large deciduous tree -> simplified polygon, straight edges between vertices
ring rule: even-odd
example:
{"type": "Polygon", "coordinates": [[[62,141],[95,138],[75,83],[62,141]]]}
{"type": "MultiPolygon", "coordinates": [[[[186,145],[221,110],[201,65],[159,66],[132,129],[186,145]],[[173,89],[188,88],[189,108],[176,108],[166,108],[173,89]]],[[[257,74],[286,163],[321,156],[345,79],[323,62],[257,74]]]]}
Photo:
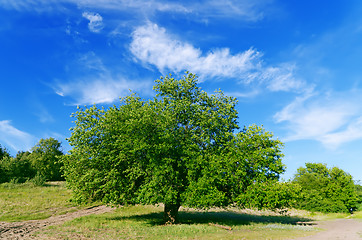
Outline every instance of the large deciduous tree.
{"type": "Polygon", "coordinates": [[[181,204],[193,207],[205,208],[213,206],[225,206],[236,203],[238,198],[252,182],[278,178],[284,170],[281,160],[281,142],[271,139],[272,135],[261,128],[254,126],[235,135],[234,131],[238,129],[237,121],[236,98],[225,96],[220,90],[210,95],[200,89],[197,85],[197,76],[187,73],[182,79],[176,80],[170,75],[157,80],[154,89],[158,95],[153,99],[146,101],[133,94],[123,99],[120,106],[114,106],[106,110],[93,107],[78,110],[73,116],[76,120],[69,141],[72,148],[69,154],[64,157],[64,173],[69,185],[74,191],[76,201],[89,201],[100,200],[104,202],[118,204],[154,204],[163,203],[165,222],[177,222],[178,210],[181,204]]]}

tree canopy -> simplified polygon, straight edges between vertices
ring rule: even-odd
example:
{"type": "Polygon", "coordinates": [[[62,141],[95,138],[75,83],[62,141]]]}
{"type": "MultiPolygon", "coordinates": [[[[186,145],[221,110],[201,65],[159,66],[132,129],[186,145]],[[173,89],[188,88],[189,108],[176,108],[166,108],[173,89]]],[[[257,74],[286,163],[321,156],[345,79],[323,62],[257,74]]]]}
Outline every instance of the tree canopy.
{"type": "Polygon", "coordinates": [[[163,203],[165,207],[165,221],[176,222],[178,210],[181,205],[202,208],[235,204],[250,184],[256,181],[261,182],[279,178],[279,174],[284,173],[284,166],[281,162],[282,155],[281,151],[282,143],[278,140],[273,140],[271,133],[265,132],[263,128],[254,125],[235,134],[238,128],[238,114],[235,108],[237,102],[235,98],[226,96],[220,90],[210,95],[197,86],[197,76],[188,73],[179,80],[175,79],[170,75],[159,79],[154,87],[156,97],[147,101],[133,94],[122,99],[120,106],[114,106],[108,109],[93,107],[80,108],[73,115],[76,124],[71,130],[71,136],[68,140],[72,148],[69,154],[64,157],[64,176],[73,190],[75,200],[82,202],[100,200],[107,203],[122,204],[156,204],[163,203]]]}

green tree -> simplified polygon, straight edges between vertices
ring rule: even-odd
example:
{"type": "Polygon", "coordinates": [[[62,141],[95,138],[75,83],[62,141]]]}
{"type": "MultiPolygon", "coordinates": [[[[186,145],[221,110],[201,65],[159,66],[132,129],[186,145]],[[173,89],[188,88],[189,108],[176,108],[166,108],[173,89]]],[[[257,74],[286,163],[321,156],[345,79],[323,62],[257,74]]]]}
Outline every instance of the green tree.
{"type": "Polygon", "coordinates": [[[62,176],[61,168],[63,164],[60,160],[60,158],[63,154],[61,147],[61,143],[57,140],[53,138],[48,138],[46,139],[42,139],[32,148],[31,153],[28,157],[30,159],[32,167],[41,175],[48,180],[53,181],[64,180],[62,176]]]}
{"type": "Polygon", "coordinates": [[[328,212],[347,212],[356,209],[357,200],[357,195],[354,183],[351,175],[336,167],[330,168],[329,170],[325,164],[317,163],[306,163],[305,168],[303,167],[299,168],[293,180],[293,182],[300,185],[302,189],[301,196],[301,200],[296,203],[297,208],[313,211],[328,212]]]}
{"type": "Polygon", "coordinates": [[[3,148],[0,144],[0,183],[1,183],[9,181],[10,175],[9,176],[8,164],[9,166],[8,162],[10,161],[11,157],[6,148],[3,148]]]}
{"type": "Polygon", "coordinates": [[[355,181],[355,187],[357,195],[357,200],[358,198],[357,203],[358,205],[357,210],[362,210],[362,188],[361,181],[355,181]]]}
{"type": "Polygon", "coordinates": [[[10,155],[7,150],[7,149],[1,146],[1,143],[0,145],[0,160],[4,158],[5,157],[10,157],[10,155]]]}
{"type": "Polygon", "coordinates": [[[163,203],[165,222],[177,222],[178,210],[181,204],[192,207],[206,208],[213,206],[226,206],[235,203],[239,194],[245,189],[247,184],[253,182],[253,176],[259,179],[276,179],[284,170],[280,160],[280,142],[270,140],[271,134],[255,126],[245,130],[235,136],[234,132],[238,127],[237,122],[236,99],[224,95],[220,90],[210,96],[197,86],[197,77],[192,74],[187,74],[180,81],[168,76],[156,81],[154,88],[157,94],[155,98],[148,101],[142,100],[134,94],[122,99],[120,107],[114,106],[106,110],[95,107],[80,109],[72,116],[76,118],[69,141],[73,149],[64,158],[64,171],[65,177],[74,192],[76,201],[89,201],[100,200],[104,202],[118,204],[154,204],[163,203]],[[252,137],[259,142],[245,144],[241,143],[248,137],[252,137]],[[242,152],[246,149],[254,155],[245,160],[242,152]],[[268,169],[268,164],[273,164],[272,168],[268,169]]]}
{"type": "Polygon", "coordinates": [[[35,175],[35,171],[32,167],[29,158],[30,152],[18,152],[16,156],[17,157],[10,157],[10,155],[5,156],[2,160],[0,160],[1,165],[3,172],[2,178],[2,182],[8,182],[12,180],[22,183],[29,179],[33,178],[35,175]]]}
{"type": "Polygon", "coordinates": [[[30,158],[29,157],[31,153],[27,151],[25,152],[18,152],[16,156],[12,158],[11,165],[11,172],[12,178],[16,179],[20,182],[24,182],[34,177],[36,173],[36,170],[32,167],[30,158]]]}

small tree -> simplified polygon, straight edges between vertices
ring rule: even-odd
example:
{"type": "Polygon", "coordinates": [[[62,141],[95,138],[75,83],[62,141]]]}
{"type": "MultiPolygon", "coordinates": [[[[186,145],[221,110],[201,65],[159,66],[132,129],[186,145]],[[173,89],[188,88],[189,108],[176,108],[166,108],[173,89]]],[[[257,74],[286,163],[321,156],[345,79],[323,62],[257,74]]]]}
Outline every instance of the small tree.
{"type": "Polygon", "coordinates": [[[9,164],[7,163],[10,161],[11,157],[6,148],[3,148],[0,144],[0,183],[6,182],[10,180],[9,172],[8,167],[9,164]]]}
{"type": "Polygon", "coordinates": [[[5,157],[10,157],[10,155],[7,150],[7,149],[2,147],[0,143],[0,160],[1,160],[5,157]]]}
{"type": "Polygon", "coordinates": [[[25,152],[18,152],[16,156],[12,160],[12,177],[18,179],[19,182],[25,182],[25,181],[34,177],[36,173],[36,170],[32,167],[30,158],[29,157],[31,153],[27,151],[25,152]]]}
{"type": "Polygon", "coordinates": [[[63,164],[60,160],[60,158],[63,154],[61,147],[61,143],[57,140],[53,138],[49,138],[47,139],[41,139],[32,149],[32,153],[27,157],[30,159],[32,166],[38,173],[46,178],[46,180],[56,181],[60,180],[64,180],[62,176],[61,168],[63,164]]]}
{"type": "Polygon", "coordinates": [[[356,209],[357,199],[358,201],[354,183],[351,175],[336,167],[330,169],[329,170],[325,164],[317,163],[306,163],[306,168],[302,167],[298,169],[293,181],[301,186],[302,190],[301,196],[301,200],[296,203],[297,208],[313,211],[328,212],[348,212],[356,209]]]}
{"type": "Polygon", "coordinates": [[[134,95],[123,98],[120,107],[115,106],[107,110],[99,109],[95,106],[79,110],[73,115],[76,119],[69,142],[73,147],[69,154],[64,157],[64,175],[74,192],[76,201],[89,201],[100,200],[104,202],[118,204],[154,204],[163,203],[165,221],[172,223],[177,222],[178,210],[181,204],[193,207],[205,208],[213,206],[226,206],[235,203],[239,194],[243,192],[249,183],[253,182],[253,178],[276,179],[284,170],[280,160],[281,156],[280,149],[281,143],[270,139],[272,135],[254,126],[235,136],[234,132],[238,127],[237,122],[236,99],[224,95],[220,90],[211,96],[197,87],[197,77],[192,74],[188,74],[180,80],[173,79],[171,75],[157,80],[154,89],[157,93],[156,98],[145,101],[134,95]],[[247,149],[251,155],[246,159],[242,152],[247,149]],[[248,137],[252,138],[250,144],[243,143],[248,137]]]}

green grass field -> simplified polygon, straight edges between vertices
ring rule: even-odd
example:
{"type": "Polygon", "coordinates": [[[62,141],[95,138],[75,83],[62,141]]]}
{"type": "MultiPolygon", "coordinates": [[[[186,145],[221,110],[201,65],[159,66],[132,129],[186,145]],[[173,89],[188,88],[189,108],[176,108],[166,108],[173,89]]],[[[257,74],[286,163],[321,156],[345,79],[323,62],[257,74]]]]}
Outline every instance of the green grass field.
{"type": "Polygon", "coordinates": [[[286,239],[291,236],[305,236],[316,232],[312,227],[296,225],[296,222],[311,219],[296,217],[261,215],[256,215],[223,210],[205,212],[189,211],[180,211],[180,224],[172,225],[162,225],[162,207],[152,206],[130,206],[116,209],[114,212],[100,215],[93,215],[79,218],[59,226],[51,227],[41,233],[51,237],[63,239],[83,238],[90,239],[286,239]],[[231,227],[231,231],[209,224],[211,223],[231,227]]]}
{"type": "Polygon", "coordinates": [[[63,214],[70,211],[75,211],[79,209],[76,205],[72,204],[68,201],[71,196],[71,192],[64,187],[65,183],[63,182],[55,182],[41,187],[32,185],[31,183],[19,184],[14,184],[10,183],[0,184],[0,221],[18,221],[42,219],[55,215],[63,214]]]}
{"type": "MultiPolygon", "coordinates": [[[[83,217],[41,230],[37,235],[43,239],[51,238],[60,239],[283,239],[314,234],[317,230],[312,227],[299,225],[296,223],[302,221],[325,220],[349,216],[346,214],[313,214],[303,211],[292,211],[290,216],[279,215],[272,212],[248,211],[242,211],[235,209],[212,209],[206,212],[182,208],[180,212],[180,224],[172,225],[163,225],[162,220],[163,208],[159,206],[127,206],[117,208],[112,212],[99,215],[91,215],[83,217]],[[231,227],[231,231],[219,227],[214,224],[231,227]]],[[[55,183],[42,187],[36,187],[29,184],[0,184],[0,221],[23,221],[31,219],[42,219],[72,211],[76,211],[81,208],[71,204],[68,200],[72,193],[65,188],[64,183],[55,183]]],[[[362,213],[358,212],[351,217],[362,218],[362,213]]]]}

